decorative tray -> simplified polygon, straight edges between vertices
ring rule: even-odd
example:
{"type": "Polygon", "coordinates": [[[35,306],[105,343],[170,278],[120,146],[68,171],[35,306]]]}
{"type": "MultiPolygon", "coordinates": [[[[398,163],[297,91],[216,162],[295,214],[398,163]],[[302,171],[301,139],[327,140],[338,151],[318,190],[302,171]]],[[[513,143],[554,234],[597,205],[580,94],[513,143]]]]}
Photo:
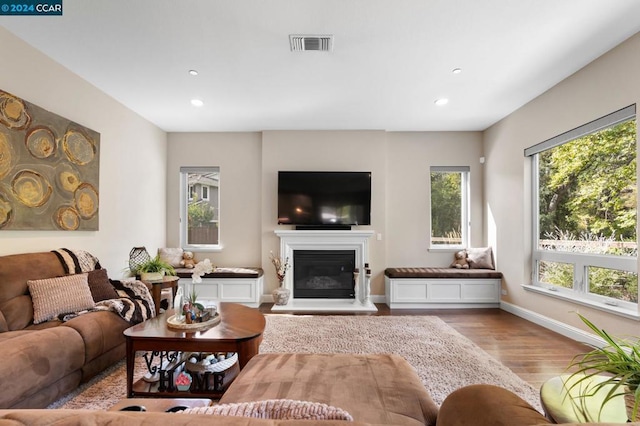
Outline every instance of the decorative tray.
{"type": "Polygon", "coordinates": [[[206,329],[218,324],[221,320],[220,314],[217,311],[213,317],[206,321],[200,322],[186,323],[184,319],[179,319],[177,315],[172,315],[167,319],[167,323],[168,327],[175,329],[186,330],[191,330],[196,331],[206,329]]]}

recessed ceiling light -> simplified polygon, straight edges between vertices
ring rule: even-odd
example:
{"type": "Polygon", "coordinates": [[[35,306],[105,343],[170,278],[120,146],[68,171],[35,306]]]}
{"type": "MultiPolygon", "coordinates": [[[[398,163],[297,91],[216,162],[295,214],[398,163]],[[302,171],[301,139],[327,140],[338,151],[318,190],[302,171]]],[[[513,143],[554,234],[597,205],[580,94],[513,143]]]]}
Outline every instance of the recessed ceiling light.
{"type": "Polygon", "coordinates": [[[453,74],[460,74],[462,71],[462,69],[460,68],[454,68],[452,71],[453,74]]]}
{"type": "Polygon", "coordinates": [[[204,105],[204,102],[202,100],[198,99],[192,99],[191,102],[192,105],[198,107],[200,107],[204,105]]]}
{"type": "Polygon", "coordinates": [[[439,98],[441,99],[436,99],[434,103],[439,106],[441,106],[446,105],[449,101],[449,99],[445,98],[439,98]]]}
{"type": "Polygon", "coordinates": [[[192,70],[194,69],[190,70],[189,69],[188,73],[193,76],[197,76],[198,75],[198,71],[196,70],[192,70]]]}

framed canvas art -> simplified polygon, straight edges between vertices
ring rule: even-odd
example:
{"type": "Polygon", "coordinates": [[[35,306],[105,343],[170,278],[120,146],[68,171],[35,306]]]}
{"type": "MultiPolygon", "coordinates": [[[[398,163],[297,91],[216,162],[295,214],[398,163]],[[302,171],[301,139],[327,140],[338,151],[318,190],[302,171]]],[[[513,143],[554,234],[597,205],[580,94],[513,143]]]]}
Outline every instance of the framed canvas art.
{"type": "Polygon", "coordinates": [[[0,230],[43,230],[96,231],[99,226],[99,174],[100,134],[94,131],[39,107],[0,89],[0,230]]]}

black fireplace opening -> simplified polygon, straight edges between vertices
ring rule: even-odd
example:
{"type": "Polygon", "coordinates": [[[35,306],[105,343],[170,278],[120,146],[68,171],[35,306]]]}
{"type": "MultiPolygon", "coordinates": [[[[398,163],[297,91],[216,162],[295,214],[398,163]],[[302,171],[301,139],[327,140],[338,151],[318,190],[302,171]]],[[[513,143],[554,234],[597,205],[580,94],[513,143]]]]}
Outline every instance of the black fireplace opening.
{"type": "Polygon", "coordinates": [[[355,298],[353,273],[355,266],[355,250],[294,250],[293,257],[293,275],[294,287],[293,294],[294,298],[335,298],[340,299],[355,298]]]}

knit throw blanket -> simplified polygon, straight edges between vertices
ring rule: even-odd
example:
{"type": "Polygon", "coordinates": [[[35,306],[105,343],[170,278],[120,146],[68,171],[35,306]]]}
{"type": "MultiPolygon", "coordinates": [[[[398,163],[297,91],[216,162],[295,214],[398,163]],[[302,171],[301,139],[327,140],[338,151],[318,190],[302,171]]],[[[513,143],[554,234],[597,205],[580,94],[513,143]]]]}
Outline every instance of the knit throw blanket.
{"type": "Polygon", "coordinates": [[[59,259],[64,269],[66,274],[78,274],[102,268],[97,258],[88,252],[80,250],[73,250],[62,248],[61,249],[53,250],[52,251],[59,259]]]}
{"type": "Polygon", "coordinates": [[[82,311],[58,315],[58,319],[62,321],[67,321],[71,319],[90,312],[101,311],[113,311],[132,325],[140,323],[148,319],[155,317],[155,305],[151,295],[146,285],[140,281],[134,280],[119,281],[109,280],[116,290],[119,298],[115,299],[110,299],[97,302],[93,308],[82,311]]]}
{"type": "MultiPolygon", "coordinates": [[[[100,311],[113,311],[131,324],[137,324],[155,316],[155,305],[149,290],[145,284],[140,281],[133,280],[119,281],[109,279],[111,283],[115,288],[119,298],[100,301],[93,308],[77,312],[59,314],[58,319],[66,321],[89,312],[100,311]]],[[[58,258],[67,274],[77,274],[89,272],[98,269],[102,269],[98,259],[90,253],[85,251],[62,248],[52,251],[58,258]]]]}

